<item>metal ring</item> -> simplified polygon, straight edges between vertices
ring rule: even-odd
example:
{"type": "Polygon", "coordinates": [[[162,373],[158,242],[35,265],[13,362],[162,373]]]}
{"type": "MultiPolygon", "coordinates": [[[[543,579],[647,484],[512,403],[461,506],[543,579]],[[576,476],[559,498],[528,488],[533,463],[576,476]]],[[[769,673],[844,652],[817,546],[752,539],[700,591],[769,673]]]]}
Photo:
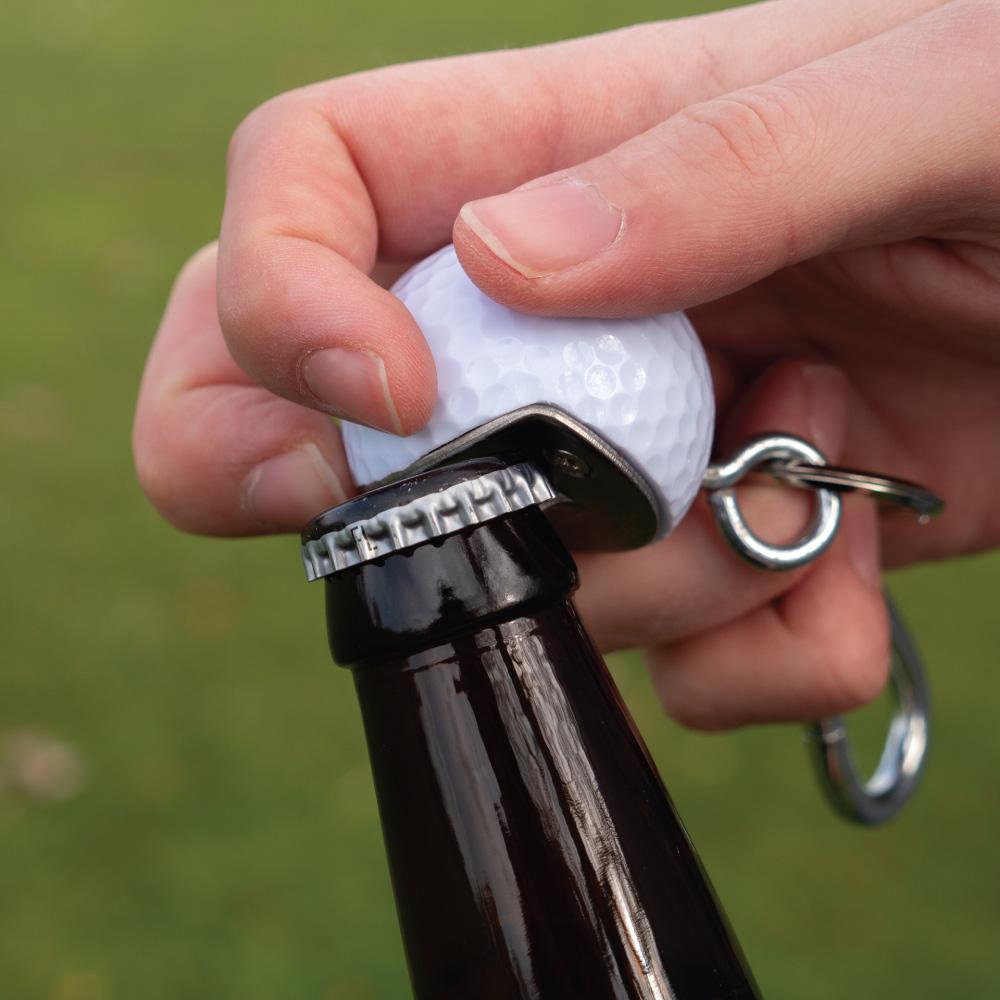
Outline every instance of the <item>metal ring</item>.
{"type": "Polygon", "coordinates": [[[767,472],[779,480],[801,488],[830,489],[841,493],[860,492],[873,497],[883,503],[892,504],[915,513],[922,521],[938,516],[944,508],[944,500],[924,487],[908,481],[854,469],[827,465],[822,467],[794,462],[790,463],[774,462],[769,464],[767,472]]]}
{"type": "Polygon", "coordinates": [[[840,716],[830,717],[812,725],[822,783],[834,808],[844,817],[860,824],[874,826],[885,822],[897,814],[913,794],[923,769],[930,737],[930,697],[924,669],[919,654],[890,598],[885,595],[891,623],[893,653],[891,683],[896,705],[879,764],[870,778],[864,783],[858,776],[844,719],[840,716]]]}
{"type": "Polygon", "coordinates": [[[839,496],[828,489],[816,489],[816,507],[810,525],[799,539],[788,545],[777,545],[766,542],[754,533],[745,521],[735,493],[735,485],[751,472],[777,460],[804,463],[811,466],[822,466],[827,463],[822,453],[800,438],[785,434],[765,434],[753,438],[726,462],[708,466],[701,485],[708,491],[708,499],[721,530],[736,552],[753,564],[770,570],[785,570],[799,567],[817,558],[832,542],[840,523],[841,505],[839,496]]]}

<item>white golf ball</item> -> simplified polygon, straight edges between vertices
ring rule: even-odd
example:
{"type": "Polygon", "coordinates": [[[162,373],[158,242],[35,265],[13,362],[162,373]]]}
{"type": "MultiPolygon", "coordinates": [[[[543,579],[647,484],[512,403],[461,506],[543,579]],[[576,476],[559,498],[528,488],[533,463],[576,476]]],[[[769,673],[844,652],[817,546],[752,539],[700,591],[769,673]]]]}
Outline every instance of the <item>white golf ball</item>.
{"type": "Polygon", "coordinates": [[[403,438],[345,422],[342,429],[349,464],[359,486],[375,482],[400,471],[440,445],[494,418],[531,403],[557,405],[600,434],[643,473],[670,515],[669,524],[674,526],[688,509],[698,490],[710,453],[714,416],[712,385],[703,349],[688,319],[680,312],[636,319],[546,318],[518,313],[494,302],[476,287],[462,269],[451,245],[414,266],[391,289],[411,312],[427,340],[437,366],[439,398],[428,424],[416,433],[403,438]]]}

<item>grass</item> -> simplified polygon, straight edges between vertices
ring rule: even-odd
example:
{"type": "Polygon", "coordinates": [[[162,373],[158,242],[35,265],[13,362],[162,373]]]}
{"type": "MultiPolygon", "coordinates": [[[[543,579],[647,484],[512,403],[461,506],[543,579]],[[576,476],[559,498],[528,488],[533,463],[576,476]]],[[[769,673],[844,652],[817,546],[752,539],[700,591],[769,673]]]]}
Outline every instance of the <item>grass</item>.
{"type": "MultiPolygon", "coordinates": [[[[7,333],[0,341],[0,635],[0,743],[26,731],[71,745],[84,767],[79,794],[46,803],[0,790],[0,992],[4,1000],[393,1000],[408,994],[361,734],[348,674],[328,665],[319,592],[302,584],[293,541],[220,542],[183,537],[156,520],[133,483],[128,446],[130,414],[142,361],[172,276],[185,256],[217,231],[227,134],[247,110],[275,92],[318,78],[382,63],[576,34],[679,11],[681,7],[630,0],[613,8],[515,2],[495,11],[450,0],[286,4],[42,0],[0,8],[0,75],[5,101],[0,284],[7,333]]],[[[854,831],[833,818],[819,799],[795,729],[771,728],[710,737],[683,732],[661,718],[636,659],[620,657],[615,672],[692,832],[769,998],[995,996],[999,992],[996,830],[1000,824],[997,733],[1000,559],[990,557],[908,572],[894,582],[932,665],[936,702],[936,746],[926,785],[903,819],[882,832],[854,831]]],[[[882,721],[876,707],[857,722],[870,741],[882,721]]]]}

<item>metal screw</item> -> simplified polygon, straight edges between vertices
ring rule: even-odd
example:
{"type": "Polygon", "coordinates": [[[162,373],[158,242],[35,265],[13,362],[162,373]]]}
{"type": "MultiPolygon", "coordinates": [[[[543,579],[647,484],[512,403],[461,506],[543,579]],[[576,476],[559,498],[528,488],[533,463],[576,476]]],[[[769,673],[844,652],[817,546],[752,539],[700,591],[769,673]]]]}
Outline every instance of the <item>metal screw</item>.
{"type": "Polygon", "coordinates": [[[590,468],[580,457],[566,450],[558,449],[548,454],[553,470],[574,478],[584,478],[590,474],[590,468]]]}

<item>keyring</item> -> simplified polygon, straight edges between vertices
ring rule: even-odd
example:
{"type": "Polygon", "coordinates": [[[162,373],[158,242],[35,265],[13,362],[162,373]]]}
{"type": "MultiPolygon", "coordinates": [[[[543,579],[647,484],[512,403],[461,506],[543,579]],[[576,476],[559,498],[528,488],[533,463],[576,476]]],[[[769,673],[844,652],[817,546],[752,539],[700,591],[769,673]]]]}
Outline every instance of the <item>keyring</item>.
{"type": "Polygon", "coordinates": [[[813,468],[825,465],[825,458],[815,447],[792,435],[764,434],[751,439],[727,462],[708,466],[702,482],[720,529],[737,553],[753,564],[769,570],[786,570],[803,566],[818,557],[832,542],[840,523],[841,505],[839,495],[828,489],[816,489],[816,507],[810,524],[801,537],[788,545],[778,545],[767,542],[754,533],[744,519],[734,488],[745,476],[762,467],[769,471],[780,462],[794,464],[806,463],[813,468]]]}
{"type": "MultiPolygon", "coordinates": [[[[916,512],[922,523],[941,512],[944,502],[928,489],[906,481],[855,470],[829,466],[817,448],[792,435],[774,433],[755,436],[726,461],[709,466],[702,481],[716,520],[725,538],[739,555],[758,566],[775,571],[803,566],[823,553],[835,537],[841,515],[840,492],[861,492],[916,512]],[[788,484],[816,491],[816,507],[810,525],[798,540],[783,547],[760,540],[745,522],[734,489],[746,475],[760,470],[788,484]]],[[[879,825],[896,815],[913,793],[924,767],[930,734],[930,701],[924,666],[916,648],[889,596],[884,595],[892,632],[891,686],[896,705],[876,771],[866,782],[859,778],[843,716],[825,717],[811,727],[824,790],[835,809],[847,819],[865,825],[879,825]]]]}
{"type": "Polygon", "coordinates": [[[913,511],[922,522],[940,514],[944,506],[941,498],[920,485],[904,480],[890,478],[865,471],[827,465],[804,464],[795,461],[770,463],[766,471],[775,478],[792,485],[804,488],[832,490],[839,493],[862,492],[882,502],[913,511]]]}

